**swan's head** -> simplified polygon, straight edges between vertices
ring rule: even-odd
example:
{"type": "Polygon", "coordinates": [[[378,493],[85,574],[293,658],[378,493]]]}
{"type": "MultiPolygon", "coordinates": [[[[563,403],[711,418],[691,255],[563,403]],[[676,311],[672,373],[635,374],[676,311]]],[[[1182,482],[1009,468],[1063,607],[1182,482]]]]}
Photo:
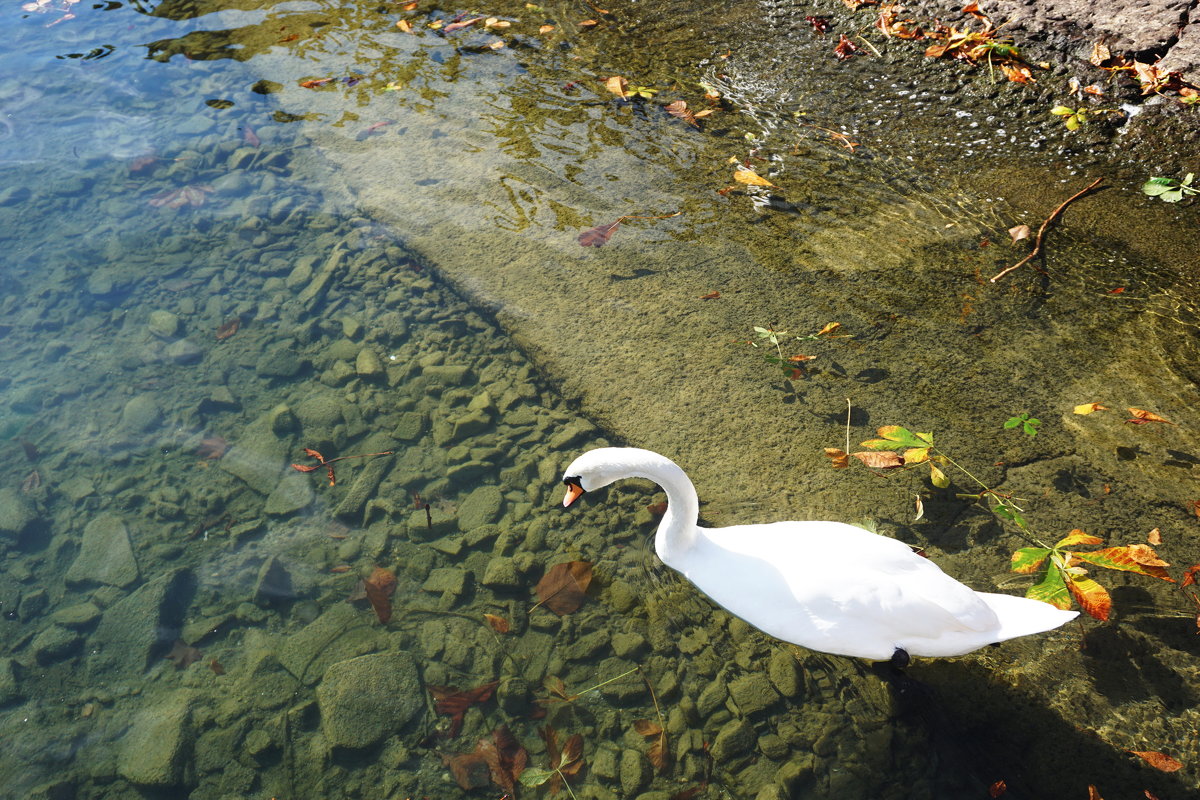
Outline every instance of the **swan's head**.
{"type": "Polygon", "coordinates": [[[632,466],[628,455],[633,452],[643,452],[628,448],[616,448],[608,447],[588,451],[574,460],[565,470],[563,482],[567,490],[563,503],[564,507],[570,506],[584,493],[602,488],[620,479],[630,477],[632,466]]]}

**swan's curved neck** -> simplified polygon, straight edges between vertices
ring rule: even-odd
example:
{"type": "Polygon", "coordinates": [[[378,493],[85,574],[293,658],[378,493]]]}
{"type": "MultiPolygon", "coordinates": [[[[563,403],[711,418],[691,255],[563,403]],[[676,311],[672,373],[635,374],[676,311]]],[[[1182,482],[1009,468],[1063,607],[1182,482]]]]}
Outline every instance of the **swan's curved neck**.
{"type": "Polygon", "coordinates": [[[698,497],[695,488],[683,469],[668,459],[660,457],[661,461],[639,465],[633,475],[648,479],[659,485],[667,494],[667,508],[657,530],[655,541],[655,549],[660,559],[669,566],[674,566],[695,543],[699,506],[698,497]]]}

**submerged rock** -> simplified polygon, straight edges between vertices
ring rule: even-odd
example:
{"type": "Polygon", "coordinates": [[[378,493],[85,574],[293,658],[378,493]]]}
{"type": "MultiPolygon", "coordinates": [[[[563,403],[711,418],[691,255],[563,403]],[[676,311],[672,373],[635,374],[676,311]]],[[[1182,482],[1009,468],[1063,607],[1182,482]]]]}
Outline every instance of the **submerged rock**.
{"type": "Polygon", "coordinates": [[[136,785],[162,788],[176,786],[184,782],[186,761],[190,758],[193,742],[191,719],[192,698],[190,692],[179,690],[162,703],[138,712],[129,731],[120,742],[117,768],[120,775],[136,785]]]}
{"type": "Polygon", "coordinates": [[[177,569],[161,576],[140,587],[130,595],[116,602],[105,611],[91,641],[96,653],[89,653],[88,664],[97,676],[140,675],[154,659],[162,656],[181,628],[183,612],[190,600],[191,588],[191,573],[185,569],[177,569]]]}
{"type": "Polygon", "coordinates": [[[163,310],[157,310],[150,313],[147,325],[148,331],[155,337],[168,340],[173,339],[177,336],[180,328],[180,321],[178,316],[171,312],[163,310]]]}
{"type": "Polygon", "coordinates": [[[398,731],[418,716],[424,708],[423,692],[414,660],[405,652],[363,656],[334,664],[326,672],[316,691],[321,717],[322,732],[331,747],[360,748],[371,746],[398,731]]]}
{"type": "Polygon", "coordinates": [[[146,432],[159,425],[162,417],[161,411],[153,395],[148,393],[143,393],[129,400],[123,407],[119,426],[126,431],[133,432],[146,432]]]}
{"type": "Polygon", "coordinates": [[[36,520],[37,516],[34,505],[28,497],[11,487],[0,488],[0,538],[7,538],[16,539],[36,520]]]}
{"type": "Polygon", "coordinates": [[[137,581],[139,577],[139,571],[131,546],[126,525],[114,514],[103,514],[90,521],[84,530],[80,552],[66,574],[66,582],[71,583],[101,583],[124,588],[137,581]]]}

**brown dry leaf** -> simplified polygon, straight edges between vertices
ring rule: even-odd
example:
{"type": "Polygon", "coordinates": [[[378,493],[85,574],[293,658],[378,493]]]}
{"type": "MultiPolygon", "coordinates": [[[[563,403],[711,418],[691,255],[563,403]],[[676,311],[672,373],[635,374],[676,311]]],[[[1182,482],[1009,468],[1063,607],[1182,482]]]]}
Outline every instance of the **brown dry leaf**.
{"type": "Polygon", "coordinates": [[[30,472],[23,480],[20,486],[20,491],[24,494],[28,494],[38,489],[41,485],[41,479],[39,471],[35,469],[30,472]]]}
{"type": "Polygon", "coordinates": [[[176,640],[171,649],[164,657],[171,661],[177,670],[181,670],[200,660],[202,656],[202,652],[198,649],[189,645],[185,642],[181,640],[176,640]]]}
{"type": "Polygon", "coordinates": [[[559,616],[574,612],[580,607],[586,598],[586,592],[592,577],[592,563],[584,561],[570,561],[553,565],[540,580],[535,588],[541,604],[559,616]]]}
{"type": "Polygon", "coordinates": [[[998,780],[989,787],[989,797],[993,798],[997,798],[1004,794],[1007,788],[1005,780],[998,780]]]}
{"type": "Polygon", "coordinates": [[[1168,424],[1175,424],[1168,420],[1147,410],[1130,407],[1127,409],[1133,418],[1125,421],[1128,423],[1135,424],[1143,424],[1149,422],[1158,422],[1168,424]]]}
{"type": "Polygon", "coordinates": [[[1093,44],[1092,51],[1088,59],[1089,63],[1098,67],[1102,66],[1105,62],[1111,58],[1111,52],[1109,47],[1102,42],[1098,41],[1093,44]]]}
{"type": "Polygon", "coordinates": [[[1164,772],[1174,772],[1180,770],[1184,765],[1174,758],[1160,752],[1152,751],[1134,751],[1130,750],[1129,752],[1142,758],[1147,763],[1154,768],[1164,772]]]}
{"type": "Polygon", "coordinates": [[[469,19],[451,23],[446,25],[443,30],[447,33],[466,28],[473,25],[478,22],[483,21],[485,18],[481,16],[469,19]]]}
{"type": "Polygon", "coordinates": [[[798,354],[787,357],[787,361],[794,363],[801,363],[813,360],[818,356],[798,354]]]}
{"type": "Polygon", "coordinates": [[[584,231],[576,238],[581,246],[589,247],[600,247],[607,243],[615,231],[623,221],[619,218],[615,222],[599,225],[584,231]]]}
{"type": "Polygon", "coordinates": [[[1094,402],[1077,405],[1073,408],[1073,413],[1080,415],[1087,415],[1099,410],[1109,410],[1109,408],[1099,403],[1094,402]]]}
{"type": "Polygon", "coordinates": [[[416,0],[407,3],[402,6],[402,10],[407,11],[411,11],[416,10],[419,4],[416,0]]]}
{"type": "Polygon", "coordinates": [[[605,82],[605,88],[612,93],[622,99],[628,99],[628,94],[626,90],[628,83],[626,79],[620,76],[611,76],[605,82]]]}
{"type": "Polygon", "coordinates": [[[233,317],[223,323],[217,328],[216,337],[219,340],[227,339],[237,333],[240,328],[240,317],[233,317]]]}
{"type": "Polygon", "coordinates": [[[848,454],[858,459],[868,467],[880,469],[886,469],[899,467],[904,465],[904,460],[900,454],[892,451],[862,451],[848,454]]]}
{"type": "Polygon", "coordinates": [[[734,180],[739,183],[750,185],[778,188],[768,180],[760,176],[755,172],[748,168],[739,166],[734,173],[734,180]]]}
{"type": "Polygon", "coordinates": [[[466,791],[485,788],[490,784],[491,770],[484,756],[475,751],[467,754],[443,755],[443,762],[450,772],[458,786],[466,791]]]}
{"type": "Polygon", "coordinates": [[[663,731],[662,726],[658,723],[650,720],[640,719],[633,722],[634,729],[639,735],[646,736],[653,736],[657,735],[663,731]]]}
{"type": "Polygon", "coordinates": [[[1162,560],[1150,546],[1145,544],[1133,544],[1125,547],[1124,550],[1128,555],[1131,560],[1138,564],[1150,567],[1165,567],[1170,566],[1169,563],[1162,560]]]}
{"type": "Polygon", "coordinates": [[[667,739],[665,731],[660,731],[647,751],[647,758],[657,771],[661,773],[665,771],[669,762],[669,756],[667,739]]]}
{"type": "Polygon", "coordinates": [[[1008,229],[1008,234],[1010,235],[1013,245],[1020,241],[1030,238],[1032,232],[1030,226],[1023,224],[1008,229]]]}
{"type": "Polygon", "coordinates": [[[574,734],[565,741],[560,756],[560,762],[563,766],[558,767],[563,774],[573,776],[579,773],[583,766],[582,754],[583,738],[581,734],[574,734]]]}
{"type": "Polygon", "coordinates": [[[700,299],[705,300],[709,300],[716,299],[720,297],[720,291],[714,291],[707,294],[700,296],[699,300],[700,299]]]}
{"type": "Polygon", "coordinates": [[[1197,583],[1195,576],[1200,570],[1200,563],[1186,569],[1180,583],[1180,587],[1183,588],[1197,583]]]}
{"type": "Polygon", "coordinates": [[[506,46],[504,40],[497,40],[486,46],[490,49],[495,50],[503,49],[506,46]]]}
{"type": "Polygon", "coordinates": [[[1162,538],[1160,529],[1156,527],[1147,534],[1147,540],[1148,544],[1157,546],[1162,544],[1162,538]]]}
{"type": "Polygon", "coordinates": [[[819,336],[833,333],[841,327],[841,322],[832,322],[827,324],[818,331],[816,335],[819,336]]]}
{"type": "Polygon", "coordinates": [[[212,658],[208,665],[209,667],[215,675],[220,676],[226,674],[226,670],[220,662],[216,658],[212,658]]]}
{"type": "Polygon", "coordinates": [[[1002,62],[998,65],[1001,71],[1009,81],[1022,84],[1036,83],[1028,66],[1021,64],[1006,62],[1002,62]]]}
{"type": "Polygon", "coordinates": [[[484,25],[485,28],[492,28],[503,29],[511,26],[511,21],[503,20],[493,17],[491,17],[485,20],[484,25]]]}
{"type": "Polygon", "coordinates": [[[516,782],[528,763],[528,753],[513,736],[507,727],[503,725],[493,731],[491,735],[481,738],[478,743],[475,752],[483,757],[488,764],[493,782],[511,795],[514,790],[516,782]]]}
{"type": "Polygon", "coordinates": [[[1096,786],[1092,785],[1088,785],[1088,800],[1103,800],[1096,786]]]}
{"type": "Polygon", "coordinates": [[[843,34],[839,34],[840,37],[839,42],[834,48],[834,52],[837,58],[842,61],[848,60],[862,50],[843,34]]]}
{"type": "Polygon", "coordinates": [[[395,590],[397,582],[394,574],[389,570],[376,566],[370,577],[363,581],[365,594],[372,607],[381,623],[386,623],[391,619],[392,610],[391,597],[395,590]]]}
{"type": "Polygon", "coordinates": [[[831,459],[833,468],[838,469],[843,469],[849,466],[848,458],[849,456],[845,451],[838,448],[824,448],[825,455],[831,459]]]}
{"type": "Polygon", "coordinates": [[[689,110],[686,101],[682,100],[678,100],[664,106],[664,109],[671,115],[686,122],[696,128],[700,127],[695,114],[689,110]]]}
{"type": "Polygon", "coordinates": [[[594,27],[599,24],[597,20],[593,19],[589,19],[578,23],[579,26],[587,28],[594,27]]]}
{"type": "Polygon", "coordinates": [[[508,633],[511,629],[510,623],[504,618],[500,616],[484,612],[483,616],[489,625],[498,633],[508,633]]]}
{"type": "Polygon", "coordinates": [[[413,29],[411,23],[407,20],[400,20],[396,22],[396,27],[401,31],[407,33],[411,33],[413,29]]]}
{"type": "Polygon", "coordinates": [[[208,460],[221,458],[229,448],[227,441],[223,437],[217,436],[213,436],[203,438],[197,448],[196,455],[202,459],[208,460]]]}
{"type": "Polygon", "coordinates": [[[915,497],[915,516],[913,521],[918,521],[924,517],[924,507],[923,500],[918,493],[915,497]]]}
{"type": "Polygon", "coordinates": [[[538,34],[545,34],[551,32],[555,29],[555,26],[547,24],[541,25],[538,30],[538,34]]]}

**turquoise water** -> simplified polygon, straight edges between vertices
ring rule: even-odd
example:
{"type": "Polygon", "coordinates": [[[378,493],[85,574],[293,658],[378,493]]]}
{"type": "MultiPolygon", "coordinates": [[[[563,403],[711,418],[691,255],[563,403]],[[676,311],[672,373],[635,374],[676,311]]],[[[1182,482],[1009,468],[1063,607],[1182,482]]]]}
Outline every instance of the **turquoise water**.
{"type": "Polygon", "coordinates": [[[635,9],[581,27],[597,11],[582,4],[498,7],[456,32],[462,9],[294,2],[243,8],[190,4],[65,6],[3,12],[0,93],[0,444],[7,470],[0,497],[0,795],[18,797],[542,797],[554,788],[512,785],[522,757],[538,768],[578,733],[583,767],[567,766],[576,797],[932,797],[979,797],[998,779],[1016,796],[1151,788],[1163,799],[1192,792],[1196,720],[1190,600],[1148,579],[1104,576],[1120,611],[1117,622],[1061,631],[952,662],[915,665],[901,682],[857,662],[789,648],[732,619],[658,564],[649,548],[655,493],[626,485],[570,514],[559,509],[561,469],[581,450],[618,440],[675,454],[696,479],[709,523],[802,517],[873,520],[883,532],[923,546],[950,572],[985,590],[1024,591],[1005,570],[1019,539],[982,509],[931,488],[922,476],[830,471],[821,450],[843,444],[847,394],[857,442],[889,422],[927,431],[994,486],[1026,499],[1041,530],[1088,529],[1125,544],[1160,526],[1171,562],[1194,560],[1192,402],[1185,295],[1166,269],[1066,230],[1052,288],[1035,275],[991,291],[979,280],[1008,256],[989,249],[1011,208],[946,188],[940,195],[884,150],[849,153],[721,71],[718,46],[635,9]],[[808,376],[786,381],[744,342],[760,324],[807,335],[836,320],[851,338],[794,345],[821,349],[808,376]],[[595,578],[581,607],[560,616],[539,602],[536,586],[551,566],[588,561],[595,578]],[[1071,414],[1072,404],[1093,401],[1150,408],[1180,424],[1154,428],[1071,414]],[[717,193],[732,181],[730,155],[749,160],[790,190],[785,205],[748,190],[717,193]],[[727,98],[699,130],[661,110],[675,95],[702,109],[705,82],[722,79],[727,98]],[[655,102],[619,101],[602,84],[615,73],[655,89],[655,102]],[[381,622],[361,582],[394,575],[391,617],[381,622]],[[1154,773],[1123,750],[1163,750],[1186,762],[1179,774],[1154,773]],[[603,249],[580,247],[578,234],[626,215],[667,216],[623,222],[603,249]],[[998,423],[1025,409],[1046,419],[1039,438],[1021,440],[998,423]],[[666,763],[651,760],[655,725],[665,730],[666,763]],[[332,480],[306,448],[337,461],[332,480]],[[925,521],[912,521],[914,496],[924,497],[925,521]]]}

